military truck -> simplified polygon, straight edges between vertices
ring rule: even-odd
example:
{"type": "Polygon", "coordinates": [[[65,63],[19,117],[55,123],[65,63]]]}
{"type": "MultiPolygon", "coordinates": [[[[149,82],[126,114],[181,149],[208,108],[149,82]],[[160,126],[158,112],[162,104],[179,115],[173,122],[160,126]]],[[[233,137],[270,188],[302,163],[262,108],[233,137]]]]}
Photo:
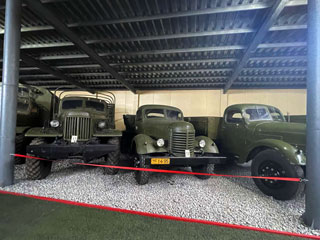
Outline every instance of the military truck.
{"type": "MultiPolygon", "coordinates": [[[[213,139],[217,144],[221,153],[238,163],[244,163],[252,160],[251,169],[251,175],[256,176],[281,177],[286,177],[303,178],[306,161],[305,153],[306,141],[306,125],[299,123],[288,123],[279,109],[272,106],[257,104],[239,104],[230,106],[226,109],[222,118],[218,117],[200,117],[188,118],[187,121],[194,124],[197,134],[206,135],[213,139]]],[[[255,185],[265,194],[280,200],[288,200],[293,198],[303,189],[303,184],[298,182],[294,182],[271,180],[266,180],[254,179],[255,185]]]]}
{"type": "MultiPolygon", "coordinates": [[[[58,98],[58,102],[53,103],[53,113],[49,121],[41,127],[32,128],[26,132],[25,136],[33,140],[27,148],[28,155],[34,156],[51,160],[61,160],[71,158],[79,158],[87,162],[99,158],[104,158],[108,165],[118,165],[120,154],[120,149],[119,144],[121,135],[121,131],[115,130],[115,96],[111,92],[91,94],[72,91],[62,91],[58,94],[55,92],[58,98]]],[[[33,180],[42,179],[48,176],[51,170],[52,161],[48,161],[33,159],[26,159],[26,174],[28,178],[33,180]]],[[[116,174],[118,170],[109,168],[105,170],[105,174],[116,174]]]]}
{"type": "MultiPolygon", "coordinates": [[[[195,137],[195,130],[193,125],[183,120],[183,114],[181,110],[174,107],[162,105],[143,105],[137,110],[136,115],[124,115],[124,119],[126,127],[126,137],[130,144],[128,148],[131,153],[135,155],[134,162],[134,167],[145,168],[153,168],[179,166],[191,167],[193,172],[205,173],[209,173],[208,164],[223,163],[225,159],[219,155],[218,149],[216,145],[212,140],[205,136],[199,136],[195,137]],[[131,138],[127,137],[131,134],[131,138]]],[[[150,173],[145,171],[135,171],[135,178],[138,184],[142,185],[148,183],[150,173]]],[[[211,177],[206,175],[195,175],[202,180],[211,177]]]]}
{"type": "MultiPolygon", "coordinates": [[[[49,119],[51,109],[51,105],[53,97],[50,91],[43,88],[38,87],[19,84],[18,88],[17,103],[17,118],[16,137],[15,141],[16,147],[16,153],[26,155],[26,147],[29,143],[27,138],[25,136],[26,131],[32,127],[42,126],[45,121],[49,119]]],[[[21,164],[25,162],[25,158],[15,157],[15,164],[21,164]]],[[[0,89],[1,91],[1,84],[0,89]]]]}

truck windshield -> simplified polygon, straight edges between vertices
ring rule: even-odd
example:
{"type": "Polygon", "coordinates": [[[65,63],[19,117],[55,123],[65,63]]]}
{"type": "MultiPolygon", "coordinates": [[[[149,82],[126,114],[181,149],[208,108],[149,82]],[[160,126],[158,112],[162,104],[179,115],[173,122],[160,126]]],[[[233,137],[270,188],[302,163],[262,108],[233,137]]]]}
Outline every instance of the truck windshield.
{"type": "Polygon", "coordinates": [[[167,118],[173,120],[182,120],[182,113],[178,111],[172,110],[167,110],[167,118]]]}
{"type": "Polygon", "coordinates": [[[272,121],[273,120],[271,115],[267,108],[265,107],[254,107],[250,108],[246,108],[244,116],[247,120],[252,121],[270,120],[272,121]]]}
{"type": "Polygon", "coordinates": [[[150,119],[151,118],[164,118],[165,114],[164,116],[164,110],[162,109],[147,109],[145,112],[146,118],[150,119]]]}
{"type": "Polygon", "coordinates": [[[78,108],[82,107],[82,102],[84,101],[80,100],[67,100],[63,101],[62,105],[62,109],[71,109],[78,108]]]}
{"type": "Polygon", "coordinates": [[[92,108],[96,110],[97,111],[104,111],[104,109],[105,107],[103,103],[95,101],[88,100],[87,102],[86,100],[86,107],[88,108],[92,108]]]}

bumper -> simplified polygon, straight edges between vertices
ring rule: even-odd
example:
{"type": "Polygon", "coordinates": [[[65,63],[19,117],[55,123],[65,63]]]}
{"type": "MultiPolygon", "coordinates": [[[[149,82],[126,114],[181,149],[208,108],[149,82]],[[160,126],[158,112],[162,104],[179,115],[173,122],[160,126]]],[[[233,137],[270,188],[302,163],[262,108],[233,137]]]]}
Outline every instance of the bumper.
{"type": "Polygon", "coordinates": [[[145,159],[145,163],[146,165],[157,166],[187,166],[198,166],[210,164],[222,164],[226,163],[226,157],[219,154],[210,154],[210,156],[206,155],[206,156],[183,157],[159,156],[146,156],[145,159]],[[163,158],[170,159],[170,163],[168,164],[151,164],[151,159],[165,159],[163,158]]]}
{"type": "Polygon", "coordinates": [[[72,144],[68,145],[46,144],[42,145],[33,145],[27,146],[27,153],[33,155],[37,157],[44,158],[52,160],[61,159],[66,159],[71,156],[83,156],[84,160],[89,161],[93,159],[101,157],[109,153],[117,150],[120,146],[108,144],[94,144],[96,145],[91,144],[85,145],[87,144],[72,144]]]}

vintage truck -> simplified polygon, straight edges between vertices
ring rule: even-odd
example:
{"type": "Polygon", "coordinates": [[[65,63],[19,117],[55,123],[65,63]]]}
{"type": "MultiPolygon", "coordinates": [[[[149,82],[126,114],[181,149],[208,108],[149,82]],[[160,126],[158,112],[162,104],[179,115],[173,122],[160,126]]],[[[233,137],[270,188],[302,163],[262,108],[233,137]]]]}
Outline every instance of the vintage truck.
{"type": "MultiPolygon", "coordinates": [[[[49,119],[51,109],[51,105],[53,98],[53,94],[49,91],[43,88],[38,87],[19,84],[18,88],[17,103],[17,122],[16,126],[15,153],[26,155],[26,147],[29,143],[25,135],[28,129],[38,126],[43,126],[44,122],[49,119]]],[[[15,164],[21,164],[25,162],[25,158],[15,157],[15,164]]],[[[0,85],[0,91],[1,89],[1,83],[0,85]]]]}
{"type": "MultiPolygon", "coordinates": [[[[56,91],[58,102],[53,102],[53,112],[50,119],[41,127],[30,128],[24,135],[32,140],[30,144],[27,148],[27,154],[33,156],[44,158],[50,160],[61,160],[69,158],[80,158],[87,162],[97,158],[104,157],[108,165],[118,165],[120,156],[120,138],[122,135],[121,131],[115,129],[115,96],[111,93],[101,93],[91,94],[72,91],[61,91],[58,95],[56,91]]],[[[46,161],[34,159],[26,159],[26,174],[29,179],[37,180],[47,177],[51,170],[52,161],[46,161]]],[[[105,174],[116,174],[118,169],[105,168],[105,174]]]]}
{"type": "MultiPolygon", "coordinates": [[[[306,125],[301,123],[290,123],[286,121],[280,110],[272,106],[257,104],[239,104],[230,106],[226,109],[222,118],[218,117],[190,117],[186,119],[195,126],[197,135],[204,135],[208,136],[216,142],[221,153],[228,157],[229,160],[233,160],[238,163],[244,163],[252,160],[251,169],[251,175],[256,176],[289,177],[303,178],[306,161],[305,153],[306,141],[306,125]]],[[[254,179],[255,185],[265,194],[280,200],[286,200],[294,198],[303,188],[303,184],[298,182],[294,182],[271,180],[266,180],[254,179]]]]}
{"type": "MultiPolygon", "coordinates": [[[[131,154],[135,154],[134,163],[134,167],[147,168],[153,168],[179,166],[191,166],[193,172],[208,173],[208,164],[224,163],[225,158],[220,156],[216,145],[212,140],[205,136],[199,136],[195,137],[195,130],[193,125],[183,120],[183,114],[181,110],[174,107],[162,105],[143,105],[137,110],[136,115],[124,115],[124,119],[126,127],[126,131],[124,134],[129,143],[127,148],[131,154]]],[[[147,183],[149,179],[149,172],[143,171],[135,171],[135,178],[138,184],[142,185],[147,183]]],[[[202,180],[211,177],[206,175],[195,175],[202,180]]]]}

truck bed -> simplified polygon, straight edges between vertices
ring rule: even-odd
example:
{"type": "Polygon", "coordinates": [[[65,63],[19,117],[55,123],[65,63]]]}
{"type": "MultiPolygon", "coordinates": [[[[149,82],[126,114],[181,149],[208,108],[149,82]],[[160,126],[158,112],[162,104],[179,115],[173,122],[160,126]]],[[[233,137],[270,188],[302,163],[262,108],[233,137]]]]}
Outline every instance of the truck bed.
{"type": "Polygon", "coordinates": [[[217,139],[219,126],[220,122],[222,119],[222,117],[213,117],[209,116],[211,117],[185,117],[184,120],[188,122],[192,123],[196,131],[196,136],[203,135],[203,136],[207,136],[212,139],[214,140],[217,139]]]}

